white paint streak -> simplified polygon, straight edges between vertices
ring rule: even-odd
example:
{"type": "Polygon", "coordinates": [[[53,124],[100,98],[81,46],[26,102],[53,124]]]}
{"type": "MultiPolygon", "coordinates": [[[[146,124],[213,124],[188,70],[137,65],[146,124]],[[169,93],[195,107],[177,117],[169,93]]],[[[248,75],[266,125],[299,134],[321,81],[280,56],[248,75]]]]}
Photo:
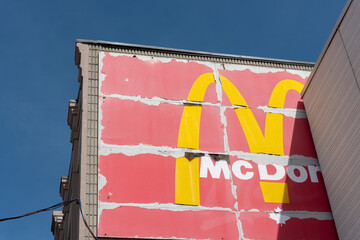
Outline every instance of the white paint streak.
{"type": "Polygon", "coordinates": [[[260,213],[260,210],[256,209],[252,209],[246,210],[243,209],[239,210],[240,214],[242,212],[255,212],[260,213]]]}
{"type": "Polygon", "coordinates": [[[231,71],[239,71],[250,70],[251,72],[258,73],[271,73],[282,72],[285,70],[283,69],[266,67],[254,66],[247,65],[231,64],[224,64],[225,69],[231,71]]]}
{"type": "MultiPolygon", "coordinates": [[[[154,203],[125,203],[103,202],[99,201],[99,205],[101,209],[115,209],[119,207],[135,207],[147,209],[155,209],[169,211],[214,211],[235,212],[239,212],[237,213],[246,212],[261,213],[259,210],[255,209],[244,211],[245,210],[239,211],[235,211],[230,208],[218,207],[193,206],[189,205],[182,205],[170,203],[163,203],[161,204],[156,202],[154,203]]],[[[318,220],[332,220],[333,218],[331,212],[322,212],[300,211],[284,211],[278,207],[278,208],[273,211],[268,211],[265,213],[274,214],[281,214],[288,217],[293,218],[303,219],[314,218],[318,220]]]]}
{"type": "MultiPolygon", "coordinates": [[[[206,211],[218,211],[231,212],[236,214],[237,220],[237,224],[239,232],[239,239],[245,239],[240,218],[240,214],[243,212],[249,212],[260,213],[259,209],[242,210],[238,211],[234,211],[230,208],[216,207],[193,206],[187,205],[180,205],[169,203],[165,204],[153,203],[115,203],[103,202],[99,201],[98,206],[98,219],[100,219],[101,214],[104,209],[115,209],[121,207],[135,207],[147,209],[154,209],[168,211],[206,211]]],[[[272,212],[268,212],[270,219],[274,220],[279,224],[285,224],[287,220],[292,218],[305,219],[313,218],[319,220],[333,220],[333,215],[329,212],[320,212],[298,211],[284,211],[278,207],[272,212]]]]}
{"type": "MultiPolygon", "coordinates": [[[[220,119],[223,126],[224,149],[225,153],[230,151],[228,142],[227,129],[227,120],[225,115],[226,107],[220,107],[220,119]]],[[[234,183],[232,174],[230,174],[230,176],[231,182],[230,180],[231,188],[231,192],[235,201],[234,207],[237,211],[238,210],[237,191],[237,187],[234,183]]],[[[217,74],[217,93],[218,99],[221,103],[222,101],[222,88],[220,80],[217,74]]],[[[237,223],[239,234],[239,239],[241,239],[242,235],[242,229],[241,224],[238,213],[236,213],[237,217],[237,223]]]]}
{"type": "Polygon", "coordinates": [[[300,109],[282,108],[274,108],[266,106],[260,106],[256,108],[262,110],[266,113],[278,113],[288,117],[297,118],[307,118],[307,116],[305,110],[300,109]]]}
{"type": "Polygon", "coordinates": [[[307,157],[299,155],[284,156],[259,153],[250,153],[238,151],[232,151],[228,154],[231,156],[235,156],[241,159],[248,160],[255,162],[255,163],[264,165],[273,164],[282,166],[293,165],[305,166],[310,165],[319,165],[319,161],[315,158],[307,157]]]}
{"type": "Polygon", "coordinates": [[[129,54],[119,53],[109,52],[110,56],[116,57],[121,56],[134,57],[135,55],[138,59],[148,63],[154,63],[159,62],[164,63],[168,63],[172,61],[174,61],[180,63],[184,63],[193,62],[202,65],[204,65],[212,69],[214,69],[213,63],[212,62],[194,61],[186,59],[174,58],[159,57],[142,55],[134,54],[129,54]]]}
{"type": "MultiPolygon", "coordinates": [[[[171,156],[175,158],[184,157],[186,152],[197,153],[202,153],[208,156],[210,154],[218,154],[216,153],[186,148],[173,148],[165,146],[154,146],[141,144],[137,145],[117,145],[105,144],[99,139],[99,155],[103,155],[106,156],[110,154],[115,154],[119,153],[123,154],[127,156],[133,156],[143,154],[153,154],[168,157],[166,156],[171,156]]],[[[227,153],[231,156],[234,156],[241,159],[252,161],[255,163],[264,165],[273,164],[282,166],[293,165],[301,166],[314,165],[319,165],[319,161],[315,158],[307,157],[299,155],[283,156],[258,153],[250,153],[238,151],[231,151],[227,153]]],[[[225,154],[223,153],[217,153],[220,154],[225,154]]]]}
{"type": "MultiPolygon", "coordinates": [[[[105,56],[105,52],[99,52],[99,72],[98,70],[99,77],[98,96],[99,100],[98,109],[98,128],[97,130],[98,134],[98,138],[100,142],[102,130],[105,128],[102,125],[102,117],[103,119],[102,109],[101,107],[103,102],[106,98],[105,93],[102,97],[101,88],[102,84],[105,79],[105,74],[102,73],[103,63],[103,61],[102,61],[105,56]]],[[[101,146],[100,148],[100,144],[98,144],[98,152],[100,152],[101,146]]],[[[98,214],[98,221],[99,223],[100,215],[100,214],[98,214]]]]}
{"type": "Polygon", "coordinates": [[[284,211],[278,207],[277,208],[273,210],[275,211],[269,213],[269,217],[277,222],[277,224],[281,224],[281,225],[286,223],[286,221],[292,218],[304,219],[313,218],[319,220],[333,220],[333,216],[332,216],[331,212],[319,212],[299,211],[284,211]]]}
{"type": "Polygon", "coordinates": [[[227,131],[227,120],[225,114],[226,108],[222,107],[220,107],[220,118],[221,122],[223,125],[223,131],[224,137],[223,135],[224,141],[224,150],[225,152],[229,152],[230,151],[229,147],[227,131]]]}
{"type": "Polygon", "coordinates": [[[214,64],[214,73],[213,71],[215,81],[216,83],[216,89],[217,99],[221,104],[222,100],[222,93],[223,91],[220,78],[219,77],[219,73],[217,67],[216,69],[216,64],[214,64]]]}
{"type": "Polygon", "coordinates": [[[156,209],[168,211],[202,211],[206,210],[215,211],[219,211],[234,212],[231,208],[215,207],[196,206],[186,205],[180,205],[171,203],[161,204],[156,202],[154,203],[117,203],[99,202],[99,207],[100,205],[102,209],[114,209],[120,207],[137,207],[147,209],[156,209]]]}
{"type": "Polygon", "coordinates": [[[145,61],[151,63],[156,63],[158,61],[163,63],[167,63],[171,62],[172,59],[170,58],[162,58],[149,56],[139,55],[134,55],[140,60],[145,61]]]}
{"type": "Polygon", "coordinates": [[[244,235],[241,222],[240,219],[240,213],[237,212],[236,215],[237,222],[238,234],[239,232],[239,237],[238,239],[240,240],[244,239],[244,235]]]}
{"type": "Polygon", "coordinates": [[[107,182],[106,177],[99,173],[98,174],[98,191],[99,191],[105,186],[107,182]]]}
{"type": "Polygon", "coordinates": [[[231,71],[239,71],[250,70],[251,72],[258,73],[270,73],[285,72],[285,71],[292,74],[297,75],[304,79],[306,79],[311,73],[311,71],[299,70],[288,69],[274,68],[268,67],[252,66],[248,65],[230,64],[218,64],[217,67],[223,69],[225,69],[231,71]]]}
{"type": "Polygon", "coordinates": [[[277,224],[285,224],[286,221],[290,219],[291,218],[285,215],[280,214],[282,213],[270,213],[269,216],[271,219],[275,220],[277,224]]]}
{"type": "Polygon", "coordinates": [[[106,209],[114,209],[118,207],[118,203],[107,203],[100,201],[100,198],[98,201],[98,222],[100,222],[100,218],[103,210],[106,209]]]}
{"type": "Polygon", "coordinates": [[[213,72],[215,69],[215,67],[213,62],[207,62],[203,61],[205,62],[201,61],[190,61],[188,62],[192,62],[202,65],[209,67],[213,72]]]}
{"type": "Polygon", "coordinates": [[[286,71],[292,74],[298,75],[299,76],[303,78],[304,79],[309,77],[311,73],[311,71],[297,70],[290,69],[286,69],[286,71]]]}
{"type": "Polygon", "coordinates": [[[235,209],[238,210],[237,193],[236,194],[237,189],[237,186],[234,184],[232,174],[230,174],[231,182],[231,191],[234,198],[236,202],[234,206],[235,209]]]}
{"type": "Polygon", "coordinates": [[[99,52],[99,93],[100,91],[101,87],[100,89],[101,84],[105,79],[105,77],[106,75],[102,73],[103,63],[102,61],[105,56],[105,53],[103,52],[99,52]]]}
{"type": "Polygon", "coordinates": [[[158,97],[146,98],[147,97],[136,96],[132,96],[117,94],[111,94],[109,95],[102,95],[102,97],[111,98],[117,98],[122,100],[126,100],[137,101],[147,105],[154,106],[158,106],[163,103],[171,104],[176,105],[182,105],[180,106],[193,104],[196,105],[203,105],[220,107],[220,103],[200,102],[191,101],[185,100],[171,100],[158,97]]]}
{"type": "MultiPolygon", "coordinates": [[[[219,103],[201,102],[190,101],[186,100],[171,100],[158,97],[154,97],[150,98],[142,97],[140,95],[136,96],[132,96],[117,94],[109,94],[111,95],[100,94],[100,96],[103,100],[107,98],[115,98],[123,100],[129,100],[143,103],[144,104],[152,106],[158,106],[163,103],[182,106],[185,105],[203,105],[208,106],[221,107],[222,114],[220,115],[222,123],[226,123],[226,119],[224,113],[226,109],[233,109],[245,106],[223,106],[219,103]]],[[[274,108],[266,106],[260,106],[256,108],[262,110],[266,113],[279,113],[284,115],[284,116],[296,118],[307,118],[305,111],[301,109],[283,108],[274,108]]],[[[219,102],[221,102],[222,96],[222,90],[221,85],[217,84],[216,89],[219,102]]],[[[226,136],[226,132],[225,133],[226,136]]]]}
{"type": "Polygon", "coordinates": [[[139,60],[145,61],[151,63],[156,63],[154,62],[159,61],[163,63],[167,63],[171,61],[173,59],[169,58],[164,58],[156,57],[141,55],[129,54],[119,53],[109,52],[110,56],[115,57],[123,56],[130,57],[136,56],[139,60]]]}
{"type": "MultiPolygon", "coordinates": [[[[234,207],[236,211],[238,211],[238,207],[237,194],[237,187],[234,183],[233,178],[233,174],[230,174],[230,178],[231,192],[235,201],[234,207]]],[[[239,222],[239,218],[237,218],[238,220],[239,222]]],[[[232,167],[230,166],[229,166],[230,168],[232,167]]],[[[231,170],[230,171],[231,173],[231,170]]],[[[240,235],[240,232],[239,233],[240,235]]]]}
{"type": "Polygon", "coordinates": [[[137,102],[140,102],[147,105],[154,106],[158,106],[163,102],[160,98],[156,97],[151,98],[146,98],[139,96],[129,96],[117,94],[112,94],[105,96],[108,98],[115,98],[123,100],[129,100],[137,102]]]}
{"type": "Polygon", "coordinates": [[[319,220],[333,220],[333,216],[331,212],[318,212],[300,211],[284,211],[281,213],[292,218],[304,219],[313,218],[319,220]]]}
{"type": "Polygon", "coordinates": [[[244,232],[242,226],[242,224],[240,220],[240,214],[241,214],[240,212],[236,212],[237,221],[237,225],[239,233],[239,240],[248,240],[248,239],[244,237],[244,232]]]}
{"type": "Polygon", "coordinates": [[[123,154],[127,156],[134,156],[142,154],[153,154],[168,157],[166,156],[171,156],[175,158],[177,158],[185,156],[185,152],[201,152],[190,149],[174,148],[163,146],[159,147],[155,146],[145,145],[141,144],[137,145],[116,145],[104,144],[100,139],[99,144],[100,148],[99,151],[99,155],[107,156],[107,155],[111,154],[115,154],[119,153],[123,154]]]}

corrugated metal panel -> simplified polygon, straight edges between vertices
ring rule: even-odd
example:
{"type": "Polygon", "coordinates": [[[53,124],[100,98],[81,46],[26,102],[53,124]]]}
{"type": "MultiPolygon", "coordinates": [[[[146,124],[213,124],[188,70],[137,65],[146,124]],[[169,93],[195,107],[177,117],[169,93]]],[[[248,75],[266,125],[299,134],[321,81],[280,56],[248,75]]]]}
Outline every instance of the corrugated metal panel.
{"type": "Polygon", "coordinates": [[[320,163],[323,173],[332,209],[340,239],[360,239],[358,228],[360,228],[359,214],[360,183],[360,170],[359,166],[360,144],[360,98],[358,86],[356,80],[351,64],[357,65],[355,69],[360,69],[359,52],[359,37],[360,29],[357,25],[359,21],[359,1],[353,1],[355,2],[347,14],[343,23],[340,27],[340,31],[344,30],[343,35],[344,42],[349,44],[347,47],[350,57],[354,62],[350,62],[339,31],[335,33],[334,37],[322,60],[318,65],[318,68],[312,79],[311,85],[304,96],[305,105],[320,163]]]}
{"type": "Polygon", "coordinates": [[[348,10],[352,4],[353,0],[348,0],[339,17],[334,27],[333,27],[332,31],[321,52],[316,63],[315,64],[311,74],[308,79],[303,89],[301,94],[304,96],[311,82],[313,77],[316,73],[318,67],[326,53],[329,46],[332,42],[333,38],[338,30],[339,26],[341,25],[345,15],[346,15],[348,10]]]}
{"type": "Polygon", "coordinates": [[[359,25],[360,19],[360,1],[353,1],[351,7],[346,15],[340,28],[341,35],[352,65],[357,79],[359,82],[360,72],[360,23],[359,25]]]}

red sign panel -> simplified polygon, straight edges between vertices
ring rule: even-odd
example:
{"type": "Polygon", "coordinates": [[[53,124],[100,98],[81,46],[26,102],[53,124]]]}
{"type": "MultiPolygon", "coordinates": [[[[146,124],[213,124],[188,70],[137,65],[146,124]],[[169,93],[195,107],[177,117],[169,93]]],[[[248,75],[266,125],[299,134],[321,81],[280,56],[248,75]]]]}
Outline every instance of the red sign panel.
{"type": "Polygon", "coordinates": [[[99,163],[98,167],[99,185],[99,215],[98,235],[103,237],[203,239],[337,239],[337,236],[322,177],[300,94],[309,72],[239,65],[231,65],[110,53],[100,53],[99,116],[99,163]]]}

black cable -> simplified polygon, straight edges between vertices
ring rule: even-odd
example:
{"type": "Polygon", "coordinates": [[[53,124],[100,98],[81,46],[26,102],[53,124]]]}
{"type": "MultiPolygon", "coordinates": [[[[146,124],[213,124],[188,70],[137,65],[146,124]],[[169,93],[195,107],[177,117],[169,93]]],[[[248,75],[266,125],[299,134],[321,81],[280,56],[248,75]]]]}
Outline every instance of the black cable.
{"type": "Polygon", "coordinates": [[[49,207],[32,212],[27,213],[17,216],[13,217],[5,218],[0,219],[0,222],[17,219],[32,215],[37,213],[54,210],[55,209],[66,206],[74,202],[78,203],[82,218],[85,225],[94,239],[97,240],[98,240],[96,236],[93,233],[88,225],[83,213],[81,205],[80,199],[76,198],[78,199],[74,199],[62,202],[49,207]]]}
{"type": "Polygon", "coordinates": [[[5,218],[0,219],[0,222],[5,221],[16,219],[17,219],[28,216],[38,213],[42,212],[47,211],[53,210],[69,204],[72,202],[78,201],[76,200],[78,199],[75,199],[71,200],[59,203],[54,205],[47,208],[46,208],[32,212],[31,212],[17,216],[13,217],[5,218]]]}
{"type": "Polygon", "coordinates": [[[88,225],[86,220],[83,214],[82,208],[81,205],[80,199],[77,199],[77,202],[79,205],[80,210],[83,221],[85,225],[94,239],[97,240],[96,236],[95,236],[88,225]]]}

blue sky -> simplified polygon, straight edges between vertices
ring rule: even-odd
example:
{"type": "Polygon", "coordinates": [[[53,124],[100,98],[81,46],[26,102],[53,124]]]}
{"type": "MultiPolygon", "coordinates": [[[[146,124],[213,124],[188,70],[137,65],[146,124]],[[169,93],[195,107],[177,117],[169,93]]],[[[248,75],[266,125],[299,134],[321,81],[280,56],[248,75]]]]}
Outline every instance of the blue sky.
{"type": "MultiPolygon", "coordinates": [[[[124,0],[50,1],[0,0],[0,52],[1,80],[0,95],[1,157],[0,180],[1,187],[0,208],[0,218],[17,215],[47,207],[61,201],[59,194],[60,177],[68,174],[71,153],[70,130],[66,123],[68,99],[76,99],[79,85],[77,81],[77,69],[74,63],[75,43],[76,39],[85,39],[111,41],[212,52],[315,62],[347,0],[284,0],[192,1],[152,1],[124,0]]],[[[0,239],[51,239],[51,211],[16,220],[0,223],[0,239]]]]}

